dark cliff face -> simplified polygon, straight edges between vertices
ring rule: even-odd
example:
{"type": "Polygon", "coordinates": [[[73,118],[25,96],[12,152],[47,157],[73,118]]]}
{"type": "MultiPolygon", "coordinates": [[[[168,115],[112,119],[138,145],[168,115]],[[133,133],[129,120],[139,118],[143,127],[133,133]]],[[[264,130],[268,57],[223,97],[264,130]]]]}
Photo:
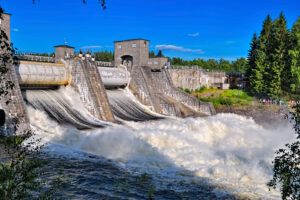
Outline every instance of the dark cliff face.
{"type": "Polygon", "coordinates": [[[231,113],[240,115],[248,117],[252,117],[257,124],[267,127],[271,127],[278,126],[288,123],[288,119],[287,121],[286,116],[289,112],[289,111],[286,107],[272,106],[261,106],[263,107],[255,106],[248,106],[244,107],[238,106],[228,106],[220,108],[216,108],[216,112],[219,113],[231,113]]]}

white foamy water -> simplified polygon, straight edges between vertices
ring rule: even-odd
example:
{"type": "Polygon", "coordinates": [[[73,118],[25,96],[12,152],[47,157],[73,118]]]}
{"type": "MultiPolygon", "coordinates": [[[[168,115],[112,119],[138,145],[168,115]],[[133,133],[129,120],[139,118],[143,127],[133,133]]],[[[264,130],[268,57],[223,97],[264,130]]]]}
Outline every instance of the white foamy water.
{"type": "Polygon", "coordinates": [[[279,199],[280,195],[278,191],[269,192],[266,184],[272,175],[271,163],[274,157],[275,150],[294,139],[294,134],[290,127],[280,127],[273,130],[262,128],[251,119],[233,114],[219,114],[208,118],[168,119],[145,122],[128,122],[126,126],[116,126],[87,131],[80,131],[74,128],[61,126],[47,117],[44,112],[28,107],[30,121],[38,136],[49,142],[47,150],[52,152],[63,151],[67,154],[73,154],[73,150],[86,152],[116,160],[129,170],[138,170],[161,176],[170,171],[175,171],[174,179],[189,178],[194,180],[200,177],[205,178],[217,188],[222,189],[239,197],[271,199],[279,199]],[[59,143],[59,149],[56,148],[59,143]]]}

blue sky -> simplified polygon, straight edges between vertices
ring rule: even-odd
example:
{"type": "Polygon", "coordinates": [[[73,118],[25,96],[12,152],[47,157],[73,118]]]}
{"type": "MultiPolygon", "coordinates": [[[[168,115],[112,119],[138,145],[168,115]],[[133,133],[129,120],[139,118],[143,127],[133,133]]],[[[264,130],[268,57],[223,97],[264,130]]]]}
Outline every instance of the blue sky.
{"type": "Polygon", "coordinates": [[[113,50],[113,41],[128,39],[141,38],[150,40],[150,50],[163,49],[164,55],[172,57],[181,57],[185,59],[202,58],[222,58],[233,60],[247,55],[253,33],[261,30],[262,23],[268,13],[275,19],[283,10],[289,29],[300,15],[300,0],[209,0],[204,1],[200,0],[107,0],[107,8],[104,12],[100,7],[97,0],[86,0],[88,4],[82,4],[82,0],[41,0],[33,5],[32,0],[1,0],[0,4],[5,11],[12,14],[11,21],[12,41],[19,50],[35,52],[54,52],[53,46],[63,44],[65,37],[69,45],[73,46],[78,50],[82,48],[89,48],[95,50],[113,50]]]}

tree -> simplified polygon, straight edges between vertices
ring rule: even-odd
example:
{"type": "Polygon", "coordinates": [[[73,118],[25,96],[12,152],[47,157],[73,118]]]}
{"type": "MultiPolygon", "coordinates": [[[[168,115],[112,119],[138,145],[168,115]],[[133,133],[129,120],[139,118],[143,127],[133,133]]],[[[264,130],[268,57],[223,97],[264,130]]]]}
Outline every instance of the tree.
{"type": "Polygon", "coordinates": [[[247,63],[247,66],[245,74],[248,79],[252,74],[252,68],[256,67],[255,66],[255,63],[257,59],[258,54],[257,50],[258,52],[258,38],[256,32],[253,36],[252,40],[252,44],[251,42],[250,45],[251,49],[249,51],[247,63]]]}
{"type": "Polygon", "coordinates": [[[159,50],[159,51],[156,56],[157,57],[164,57],[163,52],[162,54],[162,50],[159,50]]]}
{"type": "Polygon", "coordinates": [[[277,97],[281,94],[282,90],[281,90],[283,75],[282,73],[288,63],[287,61],[288,53],[288,48],[287,50],[288,44],[287,45],[288,37],[288,32],[285,18],[282,12],[281,11],[280,16],[280,17],[275,19],[275,21],[273,25],[271,37],[271,44],[268,49],[269,61],[270,64],[268,70],[269,81],[269,85],[268,96],[273,97],[277,97]]]}
{"type": "Polygon", "coordinates": [[[222,71],[229,72],[231,67],[231,66],[230,62],[221,58],[219,61],[218,71],[222,71]]]}
{"type": "Polygon", "coordinates": [[[215,59],[209,59],[208,58],[207,63],[209,67],[209,69],[214,70],[218,69],[219,64],[218,63],[215,59]]]}
{"type": "Polygon", "coordinates": [[[152,49],[149,53],[149,57],[155,57],[155,54],[153,50],[152,49]]]}
{"type": "Polygon", "coordinates": [[[245,73],[247,66],[247,61],[246,59],[242,57],[242,58],[237,59],[237,60],[232,62],[230,70],[232,72],[238,72],[245,73]]]}
{"type": "Polygon", "coordinates": [[[281,195],[283,200],[290,199],[300,199],[300,166],[299,168],[300,162],[300,156],[299,158],[300,152],[300,104],[293,107],[294,112],[290,112],[290,119],[293,125],[293,128],[297,137],[296,141],[290,144],[286,144],[286,148],[276,151],[276,156],[273,162],[273,178],[269,181],[268,185],[271,190],[271,188],[275,189],[278,185],[280,187],[281,195]]]}
{"type": "MultiPolygon", "coordinates": [[[[45,172],[43,168],[44,162],[39,156],[39,147],[33,148],[28,148],[31,144],[26,145],[21,142],[32,136],[32,131],[26,130],[21,137],[16,135],[16,132],[12,133],[12,136],[7,136],[4,130],[0,128],[0,143],[1,153],[5,152],[0,161],[0,195],[1,199],[6,200],[17,199],[15,200],[24,199],[49,199],[59,186],[63,183],[61,177],[47,181],[43,177],[45,172]],[[2,159],[4,155],[6,159],[2,159]],[[42,188],[44,192],[40,192],[42,188]]],[[[7,95],[8,96],[15,86],[7,75],[10,70],[10,67],[13,66],[13,54],[15,51],[12,45],[8,43],[8,38],[5,31],[0,27],[0,71],[0,99],[7,95]]],[[[13,119],[16,121],[14,130],[18,130],[18,118],[13,119]]],[[[2,19],[3,10],[0,6],[0,18],[2,19]]],[[[10,105],[10,98],[5,103],[10,105]]]]}
{"type": "Polygon", "coordinates": [[[288,52],[290,57],[291,57],[291,65],[290,70],[291,74],[290,85],[291,92],[295,93],[296,94],[300,94],[300,16],[297,21],[294,24],[292,28],[291,35],[291,48],[288,52]]]}

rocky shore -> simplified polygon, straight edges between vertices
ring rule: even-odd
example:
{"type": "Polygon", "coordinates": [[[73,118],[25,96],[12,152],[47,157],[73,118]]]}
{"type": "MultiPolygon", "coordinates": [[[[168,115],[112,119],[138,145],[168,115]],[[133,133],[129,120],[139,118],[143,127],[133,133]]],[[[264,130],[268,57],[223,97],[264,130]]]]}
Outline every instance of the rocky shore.
{"type": "Polygon", "coordinates": [[[274,105],[249,106],[237,106],[233,105],[231,106],[224,106],[216,108],[216,112],[219,113],[232,113],[244,116],[253,118],[255,121],[257,123],[264,126],[269,126],[280,125],[286,123],[288,123],[288,119],[286,119],[286,115],[290,112],[289,111],[287,107],[282,107],[274,105]]]}

